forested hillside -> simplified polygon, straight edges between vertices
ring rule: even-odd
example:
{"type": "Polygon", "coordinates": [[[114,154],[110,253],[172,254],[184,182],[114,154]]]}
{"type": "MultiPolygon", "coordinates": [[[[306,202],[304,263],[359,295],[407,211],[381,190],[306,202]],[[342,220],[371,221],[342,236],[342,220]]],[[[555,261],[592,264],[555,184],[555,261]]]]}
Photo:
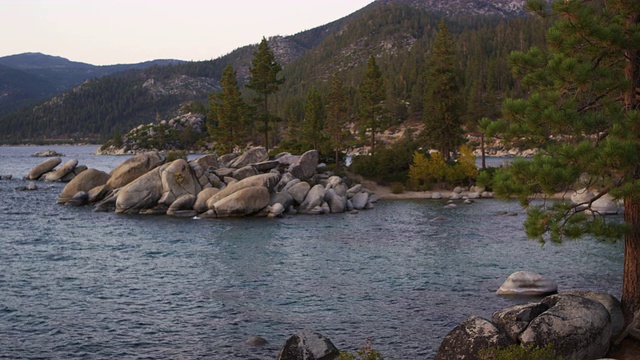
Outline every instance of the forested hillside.
{"type": "MultiPolygon", "coordinates": [[[[306,97],[313,87],[325,97],[331,77],[338,75],[344,79],[350,95],[349,118],[357,123],[360,100],[356,89],[364,73],[368,56],[373,55],[380,67],[385,86],[387,115],[386,127],[411,119],[419,119],[423,113],[426,65],[441,16],[440,12],[432,13],[419,6],[386,4],[381,1],[335,22],[291,36],[269,38],[269,44],[283,68],[281,75],[285,80],[271,105],[272,111],[281,121],[271,135],[273,144],[285,140],[302,127],[306,97]]],[[[250,45],[238,49],[225,56],[211,61],[191,62],[168,66],[156,66],[142,70],[128,71],[89,81],[74,89],[31,108],[0,118],[2,129],[2,142],[31,142],[43,140],[105,141],[118,132],[124,133],[134,126],[174,117],[182,105],[196,100],[208,106],[208,95],[219,90],[219,80],[225,67],[230,64],[236,69],[240,88],[248,81],[250,64],[256,45],[250,45]]],[[[545,26],[540,20],[528,17],[509,18],[499,14],[478,16],[456,15],[448,18],[447,23],[454,38],[464,97],[465,115],[473,122],[483,116],[496,113],[501,98],[518,90],[506,61],[509,52],[543,44],[545,26]]],[[[246,88],[242,91],[248,101],[253,95],[246,88]]]]}

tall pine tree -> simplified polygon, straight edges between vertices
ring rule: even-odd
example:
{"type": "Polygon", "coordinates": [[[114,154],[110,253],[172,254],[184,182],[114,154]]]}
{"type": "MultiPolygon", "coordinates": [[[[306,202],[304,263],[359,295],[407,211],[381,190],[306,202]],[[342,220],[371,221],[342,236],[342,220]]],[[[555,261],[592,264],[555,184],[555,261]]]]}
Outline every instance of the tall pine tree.
{"type": "Polygon", "coordinates": [[[264,136],[264,146],[269,151],[269,132],[272,120],[276,117],[269,112],[268,100],[270,95],[274,94],[285,80],[284,78],[278,78],[278,73],[283,69],[276,60],[274,54],[268,45],[267,41],[264,36],[257,50],[253,54],[252,66],[250,68],[251,76],[246,87],[255,91],[258,95],[255,101],[257,107],[256,118],[262,124],[260,129],[264,136]]]}
{"type": "Polygon", "coordinates": [[[242,145],[246,140],[247,130],[244,118],[246,107],[237,84],[237,73],[230,63],[223,71],[221,82],[221,91],[215,94],[210,95],[210,112],[209,117],[211,122],[208,126],[209,133],[213,138],[216,144],[215,147],[221,154],[231,152],[236,145],[242,145]]]}
{"type": "Polygon", "coordinates": [[[462,101],[459,71],[456,61],[453,38],[449,33],[444,19],[442,19],[428,60],[426,97],[424,109],[424,119],[425,125],[424,134],[429,145],[439,151],[448,160],[457,147],[461,144],[463,131],[462,126],[462,101]]]}
{"type": "Polygon", "coordinates": [[[359,91],[362,101],[360,109],[360,119],[361,125],[365,131],[370,131],[370,137],[371,155],[375,154],[376,136],[377,132],[379,132],[383,122],[384,115],[384,101],[386,98],[386,90],[380,69],[376,62],[375,58],[372,54],[367,61],[367,68],[363,78],[360,84],[359,91]]]}
{"type": "Polygon", "coordinates": [[[349,96],[342,79],[336,73],[332,78],[329,93],[327,97],[327,120],[326,127],[329,134],[331,146],[334,152],[336,167],[339,167],[339,155],[340,149],[345,149],[344,141],[347,135],[346,125],[348,121],[349,107],[349,96]]]}
{"type": "MultiPolygon", "coordinates": [[[[624,235],[625,245],[622,303],[626,318],[640,311],[640,111],[639,107],[640,71],[640,2],[633,0],[564,0],[553,2],[551,9],[556,21],[547,34],[548,51],[533,48],[523,53],[514,53],[510,59],[517,74],[529,91],[527,98],[507,100],[504,105],[504,122],[493,124],[492,131],[503,130],[520,144],[539,149],[532,161],[515,161],[507,172],[497,176],[494,188],[504,195],[516,193],[529,208],[525,227],[529,237],[556,242],[589,234],[614,239],[624,235]],[[558,201],[546,206],[535,206],[529,202],[534,194],[578,191],[587,188],[598,193],[596,198],[579,204],[558,201]],[[624,225],[608,220],[592,208],[594,200],[607,195],[624,200],[624,225]]],[[[547,11],[546,1],[529,1],[529,7],[545,15],[547,11]]]]}
{"type": "Polygon", "coordinates": [[[304,141],[312,148],[317,150],[322,142],[324,141],[324,128],[326,117],[323,101],[318,91],[313,86],[307,96],[304,109],[305,116],[303,120],[302,133],[304,141]]]}

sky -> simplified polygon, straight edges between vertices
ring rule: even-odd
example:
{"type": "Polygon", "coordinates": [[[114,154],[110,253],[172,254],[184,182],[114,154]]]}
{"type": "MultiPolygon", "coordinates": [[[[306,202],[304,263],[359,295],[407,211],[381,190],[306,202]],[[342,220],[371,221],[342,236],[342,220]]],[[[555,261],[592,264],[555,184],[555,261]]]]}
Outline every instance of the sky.
{"type": "Polygon", "coordinates": [[[174,59],[195,61],[215,59],[245,45],[259,43],[263,36],[290,35],[322,25],[348,15],[370,4],[373,0],[103,0],[0,0],[0,57],[27,52],[38,52],[96,65],[107,65],[140,62],[157,59],[174,59]]]}

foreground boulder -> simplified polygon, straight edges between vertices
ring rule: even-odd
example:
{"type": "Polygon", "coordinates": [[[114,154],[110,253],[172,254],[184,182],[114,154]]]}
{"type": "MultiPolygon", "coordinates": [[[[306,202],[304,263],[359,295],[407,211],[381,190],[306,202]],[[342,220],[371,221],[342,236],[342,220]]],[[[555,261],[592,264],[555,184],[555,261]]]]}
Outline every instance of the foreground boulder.
{"type": "Polygon", "coordinates": [[[472,316],[460,324],[449,333],[443,340],[435,356],[435,360],[480,360],[479,352],[484,349],[495,347],[506,347],[515,343],[506,334],[490,321],[480,317],[472,316]]]}
{"type": "Polygon", "coordinates": [[[117,197],[115,208],[115,213],[138,213],[143,209],[149,209],[155,207],[160,199],[163,193],[162,181],[159,169],[155,169],[138,178],[121,189],[117,197]]]}
{"type": "Polygon", "coordinates": [[[69,174],[72,173],[78,164],[78,160],[74,159],[68,161],[61,167],[57,170],[49,173],[45,175],[45,181],[52,182],[59,181],[69,174]]]}
{"type": "MultiPolygon", "coordinates": [[[[471,317],[452,330],[443,340],[436,356],[436,360],[455,359],[482,359],[478,354],[481,350],[498,346],[504,347],[513,344],[525,346],[544,347],[551,344],[556,354],[566,359],[600,359],[607,353],[612,333],[612,324],[610,312],[600,301],[611,303],[608,295],[588,292],[574,292],[578,294],[583,294],[589,297],[584,297],[571,294],[557,294],[546,297],[539,302],[511,306],[497,311],[493,315],[491,321],[476,317],[471,317]]],[[[612,308],[615,313],[615,303],[612,308]]]]}
{"type": "Polygon", "coordinates": [[[330,340],[318,333],[307,330],[303,330],[296,333],[289,338],[281,349],[276,360],[331,360],[338,359],[339,351],[330,340]]]}
{"type": "Polygon", "coordinates": [[[249,215],[257,212],[263,209],[269,204],[270,198],[269,192],[265,187],[259,186],[252,186],[244,188],[233,193],[214,203],[211,208],[215,213],[217,217],[236,217],[249,215]]]}
{"type": "Polygon", "coordinates": [[[565,358],[586,359],[596,359],[605,356],[609,347],[609,342],[612,332],[610,316],[604,306],[598,302],[585,298],[573,295],[553,295],[544,299],[542,303],[549,306],[549,309],[533,319],[519,337],[520,343],[526,345],[532,344],[541,348],[551,343],[557,354],[565,358]]]}
{"type": "Polygon", "coordinates": [[[539,274],[526,271],[519,271],[510,275],[497,291],[497,294],[502,295],[534,296],[543,296],[557,293],[557,284],[553,281],[539,274]]]}

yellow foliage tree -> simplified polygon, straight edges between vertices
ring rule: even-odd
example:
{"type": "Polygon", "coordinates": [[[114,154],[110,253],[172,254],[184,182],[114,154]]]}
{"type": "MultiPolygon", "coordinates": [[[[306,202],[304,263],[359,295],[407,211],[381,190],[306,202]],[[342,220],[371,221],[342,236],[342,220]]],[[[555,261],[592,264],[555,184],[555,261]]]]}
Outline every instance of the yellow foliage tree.
{"type": "Polygon", "coordinates": [[[428,166],[429,160],[424,154],[417,152],[413,152],[413,162],[410,166],[408,177],[409,179],[409,187],[414,190],[419,190],[425,183],[429,181],[428,166]]]}

